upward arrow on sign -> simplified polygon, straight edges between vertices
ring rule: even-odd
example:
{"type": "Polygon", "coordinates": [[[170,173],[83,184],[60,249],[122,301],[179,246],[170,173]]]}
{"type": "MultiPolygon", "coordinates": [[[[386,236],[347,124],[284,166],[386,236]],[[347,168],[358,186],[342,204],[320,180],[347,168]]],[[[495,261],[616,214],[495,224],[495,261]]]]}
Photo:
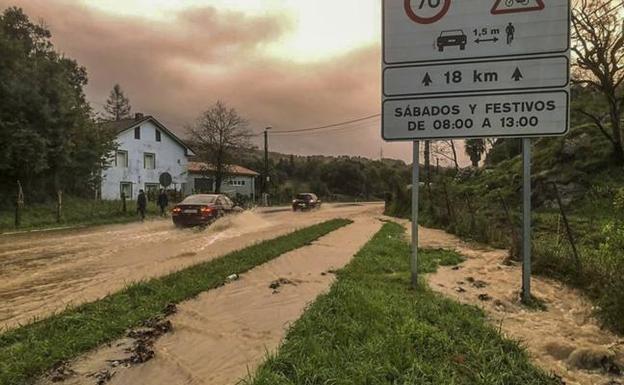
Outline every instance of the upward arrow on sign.
{"type": "Polygon", "coordinates": [[[430,86],[433,81],[432,80],[428,72],[427,72],[422,82],[426,87],[430,86]]]}
{"type": "Polygon", "coordinates": [[[518,67],[517,66],[512,76],[512,80],[513,79],[516,81],[518,81],[522,79],[523,77],[523,75],[518,67]]]}
{"type": "Polygon", "coordinates": [[[543,10],[545,7],[543,0],[496,0],[496,1],[491,11],[492,14],[501,14],[543,10]]]}

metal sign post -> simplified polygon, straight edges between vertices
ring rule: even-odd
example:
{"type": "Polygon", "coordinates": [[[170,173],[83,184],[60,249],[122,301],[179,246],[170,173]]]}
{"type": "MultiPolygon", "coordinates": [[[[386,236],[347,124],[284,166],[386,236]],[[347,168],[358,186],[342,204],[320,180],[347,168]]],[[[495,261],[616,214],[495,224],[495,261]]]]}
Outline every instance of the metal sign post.
{"type": "Polygon", "coordinates": [[[411,279],[412,287],[416,289],[418,285],[418,265],[417,267],[418,259],[418,225],[419,203],[419,183],[420,169],[419,165],[420,161],[420,145],[419,141],[413,141],[413,159],[412,182],[412,190],[411,188],[412,196],[412,256],[410,265],[411,269],[411,279]]]}
{"type": "Polygon", "coordinates": [[[413,141],[414,168],[412,178],[412,245],[411,269],[413,286],[417,284],[418,224],[419,140],[501,137],[523,138],[524,175],[523,202],[523,300],[530,300],[531,248],[531,220],[530,137],[565,135],[569,129],[569,103],[571,0],[560,0],[383,0],[382,137],[388,141],[413,141]]]}
{"type": "Polygon", "coordinates": [[[522,240],[523,262],[522,299],[526,302],[530,301],[531,297],[531,256],[532,252],[531,247],[531,163],[531,138],[522,138],[523,156],[523,233],[522,240]]]}

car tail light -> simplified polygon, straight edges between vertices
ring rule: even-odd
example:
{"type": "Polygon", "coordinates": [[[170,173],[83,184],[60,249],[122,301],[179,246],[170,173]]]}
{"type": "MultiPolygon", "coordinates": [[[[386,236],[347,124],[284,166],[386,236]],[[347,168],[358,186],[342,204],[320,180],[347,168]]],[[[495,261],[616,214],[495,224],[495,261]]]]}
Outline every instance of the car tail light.
{"type": "Polygon", "coordinates": [[[203,215],[207,215],[211,214],[214,210],[213,208],[206,206],[205,206],[201,208],[200,211],[203,215]]]}
{"type": "Polygon", "coordinates": [[[172,213],[175,214],[180,214],[182,211],[183,210],[179,207],[175,207],[172,209],[172,213]]]}

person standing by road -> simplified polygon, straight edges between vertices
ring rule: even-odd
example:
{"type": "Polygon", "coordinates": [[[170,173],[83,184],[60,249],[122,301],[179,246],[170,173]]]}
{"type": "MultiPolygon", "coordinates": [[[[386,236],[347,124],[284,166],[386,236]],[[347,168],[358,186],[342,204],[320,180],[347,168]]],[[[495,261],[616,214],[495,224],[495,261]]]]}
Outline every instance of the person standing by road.
{"type": "Polygon", "coordinates": [[[158,197],[157,203],[160,209],[160,213],[163,218],[166,214],[166,211],[165,211],[168,206],[169,203],[168,196],[165,191],[162,188],[158,197]]]}
{"type": "Polygon", "coordinates": [[[139,193],[137,200],[137,211],[141,219],[141,221],[145,221],[147,202],[147,198],[144,192],[144,190],[140,190],[139,193]]]}

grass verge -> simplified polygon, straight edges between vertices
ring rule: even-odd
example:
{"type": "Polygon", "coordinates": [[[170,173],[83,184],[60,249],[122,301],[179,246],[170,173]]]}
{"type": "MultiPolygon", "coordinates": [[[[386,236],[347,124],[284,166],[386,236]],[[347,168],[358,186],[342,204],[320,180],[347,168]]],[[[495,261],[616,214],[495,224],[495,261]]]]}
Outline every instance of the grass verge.
{"type": "MultiPolygon", "coordinates": [[[[60,223],[56,219],[56,203],[34,204],[28,205],[22,209],[22,217],[19,229],[14,226],[14,208],[0,207],[0,234],[23,231],[40,230],[61,227],[90,226],[127,223],[140,221],[136,209],[136,202],[132,200],[127,200],[127,211],[122,213],[122,201],[97,201],[71,197],[65,197],[63,205],[63,212],[60,223]]],[[[147,213],[147,218],[159,218],[159,210],[154,202],[148,202],[147,213]]]]}
{"type": "Polygon", "coordinates": [[[122,291],[95,302],[83,305],[54,316],[0,335],[0,384],[6,385],[29,384],[59,361],[71,360],[83,353],[122,336],[130,328],[138,325],[143,321],[161,314],[164,308],[171,303],[178,303],[193,297],[203,292],[223,285],[227,276],[234,273],[242,273],[271,260],[289,251],[302,247],[319,238],[352,222],[344,219],[335,219],[294,232],[229,254],[223,257],[179,271],[164,277],[133,285],[122,291]]]}
{"type": "MultiPolygon", "coordinates": [[[[246,384],[261,385],[299,384],[303,385],[340,384],[464,384],[468,385],[493,384],[507,385],[556,384],[549,376],[531,365],[525,352],[517,343],[504,339],[486,322],[485,315],[475,307],[459,304],[434,293],[422,282],[418,291],[409,290],[409,246],[403,239],[404,228],[396,224],[387,224],[356,256],[353,262],[338,274],[338,280],[329,293],[319,298],[292,328],[277,355],[270,358],[246,384]]],[[[438,264],[451,265],[460,262],[462,258],[451,251],[423,251],[420,255],[421,271],[434,272],[438,264]]]]}

